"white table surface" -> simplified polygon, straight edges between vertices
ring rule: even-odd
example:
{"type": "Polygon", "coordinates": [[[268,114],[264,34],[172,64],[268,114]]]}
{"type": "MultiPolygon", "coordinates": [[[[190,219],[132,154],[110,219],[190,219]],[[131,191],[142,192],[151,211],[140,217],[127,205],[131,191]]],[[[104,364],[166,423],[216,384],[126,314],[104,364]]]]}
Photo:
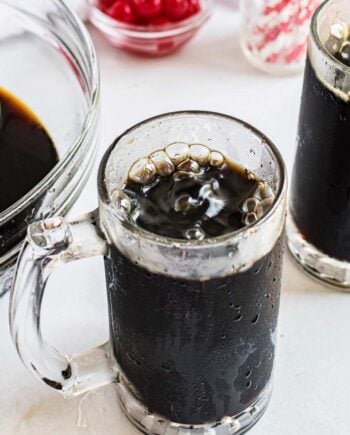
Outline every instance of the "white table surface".
{"type": "MultiPolygon", "coordinates": [[[[100,60],[102,80],[103,128],[100,157],[116,135],[135,123],[150,116],[169,111],[197,108],[228,113],[246,120],[265,132],[279,147],[290,169],[293,156],[302,77],[273,78],[256,72],[243,58],[238,45],[238,17],[233,7],[234,0],[217,1],[217,9],[212,19],[195,39],[179,53],[162,59],[147,59],[134,57],[111,48],[96,32],[92,32],[100,60]]],[[[251,435],[345,435],[350,433],[349,399],[350,395],[350,295],[331,290],[313,281],[300,271],[286,253],[279,325],[279,338],[275,369],[274,393],[271,403],[264,417],[251,431],[251,435]]],[[[29,374],[19,360],[9,336],[7,319],[8,295],[0,301],[0,435],[134,435],[139,434],[121,413],[113,386],[108,386],[79,398],[67,400],[40,383],[29,374]]],[[[67,352],[75,353],[105,340],[108,335],[106,296],[102,259],[93,259],[67,265],[52,277],[44,304],[44,326],[48,341],[67,352]]],[[[97,204],[96,187],[96,168],[71,214],[76,215],[94,208],[97,204]]]]}

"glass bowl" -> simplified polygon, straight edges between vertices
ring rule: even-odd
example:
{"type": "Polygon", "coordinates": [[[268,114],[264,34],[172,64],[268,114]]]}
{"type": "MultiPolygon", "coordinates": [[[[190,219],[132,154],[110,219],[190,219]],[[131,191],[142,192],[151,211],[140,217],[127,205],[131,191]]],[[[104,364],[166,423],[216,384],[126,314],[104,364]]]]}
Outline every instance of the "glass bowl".
{"type": "Polygon", "coordinates": [[[136,53],[151,56],[161,56],[169,54],[175,51],[181,47],[191,39],[210,17],[212,10],[212,0],[201,0],[201,10],[196,14],[187,19],[177,22],[160,25],[137,25],[124,23],[110,17],[100,10],[96,5],[96,0],[90,0],[91,9],[90,7],[89,17],[91,22],[104,36],[113,46],[136,53]]]}
{"type": "MultiPolygon", "coordinates": [[[[58,163],[39,184],[13,205],[0,213],[0,295],[8,289],[11,281],[15,260],[29,222],[53,215],[64,214],[70,209],[82,189],[91,169],[97,149],[99,133],[99,73],[95,51],[87,31],[73,12],[60,0],[0,0],[0,33],[1,85],[24,101],[40,118],[53,139],[60,159],[58,163]]],[[[8,183],[16,183],[16,173],[13,177],[8,183]]]]}

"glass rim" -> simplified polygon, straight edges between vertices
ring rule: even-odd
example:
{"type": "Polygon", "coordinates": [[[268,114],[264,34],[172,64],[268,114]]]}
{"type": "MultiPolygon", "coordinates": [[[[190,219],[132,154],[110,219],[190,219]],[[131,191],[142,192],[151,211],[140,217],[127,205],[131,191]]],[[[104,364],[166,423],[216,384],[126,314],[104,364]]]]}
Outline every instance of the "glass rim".
{"type": "Polygon", "coordinates": [[[311,30],[310,34],[312,39],[317,47],[332,65],[332,66],[341,71],[345,74],[350,74],[350,68],[337,59],[326,49],[324,45],[321,41],[318,30],[318,25],[321,14],[328,5],[328,4],[334,0],[324,0],[318,7],[312,17],[311,22],[311,30]]]}
{"type": "MultiPolygon", "coordinates": [[[[100,75],[96,52],[90,36],[86,28],[73,10],[66,4],[64,0],[50,0],[56,3],[63,14],[67,15],[75,27],[76,33],[81,41],[84,54],[91,68],[91,75],[90,82],[91,88],[89,92],[89,103],[83,124],[79,133],[66,154],[42,180],[16,202],[6,209],[0,212],[0,225],[14,217],[27,207],[39,197],[43,191],[47,190],[50,186],[61,174],[74,158],[84,144],[91,125],[92,125],[98,113],[98,109],[100,96],[100,75]]],[[[84,78],[87,74],[82,70],[84,78]]]]}
{"type": "Polygon", "coordinates": [[[287,173],[285,164],[282,156],[276,145],[261,131],[245,121],[233,116],[213,111],[191,110],[185,110],[165,113],[151,117],[138,123],[126,130],[115,139],[112,144],[106,151],[101,160],[98,172],[98,194],[103,203],[113,215],[123,226],[128,231],[144,239],[155,242],[158,244],[168,246],[172,245],[183,248],[200,248],[218,245],[226,243],[234,238],[241,237],[248,233],[253,229],[257,230],[269,222],[279,208],[285,196],[287,188],[287,173]],[[151,232],[139,227],[121,216],[117,209],[112,203],[105,182],[105,170],[112,152],[122,138],[127,135],[151,122],[180,116],[204,116],[220,118],[242,126],[258,137],[265,143],[275,159],[278,168],[280,172],[280,182],[272,205],[268,212],[256,221],[237,230],[215,237],[206,238],[202,240],[190,240],[166,237],[151,232]]]}

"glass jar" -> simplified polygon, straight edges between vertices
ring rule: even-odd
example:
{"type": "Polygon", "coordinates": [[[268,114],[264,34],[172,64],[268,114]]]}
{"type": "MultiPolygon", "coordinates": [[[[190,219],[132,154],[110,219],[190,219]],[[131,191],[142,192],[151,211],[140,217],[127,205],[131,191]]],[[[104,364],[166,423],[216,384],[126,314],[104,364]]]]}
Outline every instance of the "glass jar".
{"type": "MultiPolygon", "coordinates": [[[[0,295],[4,293],[9,287],[13,273],[15,259],[24,238],[27,226],[31,221],[57,214],[65,214],[76,200],[90,172],[97,149],[99,132],[99,74],[95,51],[88,33],[81,23],[66,5],[59,0],[0,0],[0,33],[1,85],[25,102],[40,118],[52,137],[58,153],[60,161],[39,184],[13,205],[0,213],[0,295]]],[[[10,182],[16,182],[16,174],[10,182]]]]}
{"type": "Polygon", "coordinates": [[[301,71],[304,64],[311,17],[321,0],[241,0],[240,4],[241,12],[241,45],[243,52],[249,61],[257,68],[267,73],[278,75],[290,74],[301,71]]]}

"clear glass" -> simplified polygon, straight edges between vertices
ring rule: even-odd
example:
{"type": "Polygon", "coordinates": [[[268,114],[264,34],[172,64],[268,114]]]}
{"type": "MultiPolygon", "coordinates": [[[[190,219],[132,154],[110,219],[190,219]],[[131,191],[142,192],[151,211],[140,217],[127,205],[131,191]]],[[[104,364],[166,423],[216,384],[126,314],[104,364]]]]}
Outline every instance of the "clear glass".
{"type": "Polygon", "coordinates": [[[293,74],[302,71],[304,64],[311,17],[321,0],[240,0],[241,16],[241,47],[246,57],[256,68],[270,74],[279,75],[293,74]]]}
{"type": "MultiPolygon", "coordinates": [[[[204,112],[179,112],[150,119],[132,128],[120,136],[107,151],[101,163],[98,177],[99,210],[70,223],[59,217],[38,222],[29,226],[25,245],[21,253],[11,296],[10,313],[11,333],[20,357],[29,370],[48,385],[67,396],[73,396],[111,382],[115,382],[121,404],[131,421],[145,433],[160,435],[216,434],[225,435],[243,433],[257,421],[267,406],[271,391],[271,379],[279,301],[286,191],[285,167],[278,151],[266,137],[249,125],[229,116],[204,112]],[[119,190],[123,185],[129,168],[134,161],[175,141],[203,144],[221,151],[227,157],[242,165],[270,184],[275,194],[271,209],[255,223],[227,235],[200,241],[186,241],[157,236],[138,227],[129,220],[120,198],[119,190]],[[58,352],[42,339],[40,324],[40,310],[48,277],[54,268],[63,263],[94,255],[104,255],[105,261],[110,324],[110,341],[81,355],[69,357],[58,352]],[[218,396],[218,403],[212,405],[206,414],[215,417],[202,420],[200,408],[195,414],[185,409],[193,399],[191,392],[208,383],[213,375],[206,364],[196,362],[199,358],[227,375],[227,383],[221,373],[212,386],[218,396]],[[182,370],[191,370],[193,376],[178,378],[179,362],[166,360],[171,354],[184,356],[186,363],[182,370]],[[161,315],[158,303],[159,291],[163,294],[165,307],[170,307],[175,296],[177,308],[161,315]],[[203,304],[192,306],[196,313],[189,314],[185,309],[194,296],[203,298],[203,304]],[[130,332],[136,336],[122,352],[118,346],[130,332]],[[227,390],[229,399],[229,408],[222,408],[222,396],[227,390]],[[207,311],[210,294],[214,295],[211,304],[213,319],[209,320],[207,311]],[[246,298],[240,307],[228,305],[228,297],[240,304],[240,298],[246,298]],[[198,328],[197,334],[184,334],[184,328],[198,328]],[[154,391],[148,399],[143,393],[146,385],[154,391]],[[130,363],[141,375],[141,383],[130,369],[130,363]],[[169,418],[175,408],[183,417],[169,418]],[[174,312],[181,311],[181,322],[177,323],[174,312]],[[145,350],[141,363],[134,357],[145,350]],[[165,407],[150,402],[157,397],[165,407]],[[203,290],[193,292],[190,285],[196,285],[203,290]],[[212,347],[205,343],[205,337],[211,337],[212,347]],[[142,287],[144,292],[143,303],[139,299],[142,287]],[[129,296],[125,305],[119,297],[129,296]],[[165,364],[161,370],[152,364],[165,364]],[[206,335],[208,324],[214,329],[206,335]],[[135,311],[131,316],[126,312],[128,308],[135,311]],[[169,396],[164,395],[164,388],[168,389],[169,396]],[[158,291],[156,283],[163,282],[158,291]],[[133,279],[134,285],[127,287],[133,279]]],[[[201,390],[199,400],[208,401],[213,395],[201,390]]]]}
{"type": "Polygon", "coordinates": [[[151,56],[163,56],[171,53],[179,49],[191,39],[210,17],[212,10],[212,0],[201,0],[201,11],[188,19],[175,23],[153,26],[145,26],[123,23],[113,19],[104,13],[96,6],[97,0],[88,0],[90,4],[89,17],[92,23],[104,36],[113,46],[135,53],[151,56]]]}
{"type": "Polygon", "coordinates": [[[348,221],[350,220],[348,191],[346,186],[350,183],[349,171],[348,138],[350,131],[350,68],[341,63],[329,53],[325,47],[330,37],[332,25],[350,27],[350,8],[348,0],[330,0],[320,6],[313,18],[311,34],[308,47],[308,60],[306,65],[297,141],[297,150],[294,169],[287,229],[288,243],[291,253],[304,268],[314,276],[326,282],[346,289],[350,289],[350,250],[348,221]]]}
{"type": "Polygon", "coordinates": [[[88,33],[79,20],[65,4],[59,0],[0,0],[0,43],[1,69],[1,85],[24,101],[39,117],[47,128],[56,146],[60,161],[50,173],[24,197],[0,214],[0,294],[7,290],[13,274],[13,264],[25,236],[26,227],[32,220],[44,218],[58,213],[64,215],[75,201],[83,186],[92,166],[97,149],[99,132],[99,74],[95,51],[88,33]]]}

